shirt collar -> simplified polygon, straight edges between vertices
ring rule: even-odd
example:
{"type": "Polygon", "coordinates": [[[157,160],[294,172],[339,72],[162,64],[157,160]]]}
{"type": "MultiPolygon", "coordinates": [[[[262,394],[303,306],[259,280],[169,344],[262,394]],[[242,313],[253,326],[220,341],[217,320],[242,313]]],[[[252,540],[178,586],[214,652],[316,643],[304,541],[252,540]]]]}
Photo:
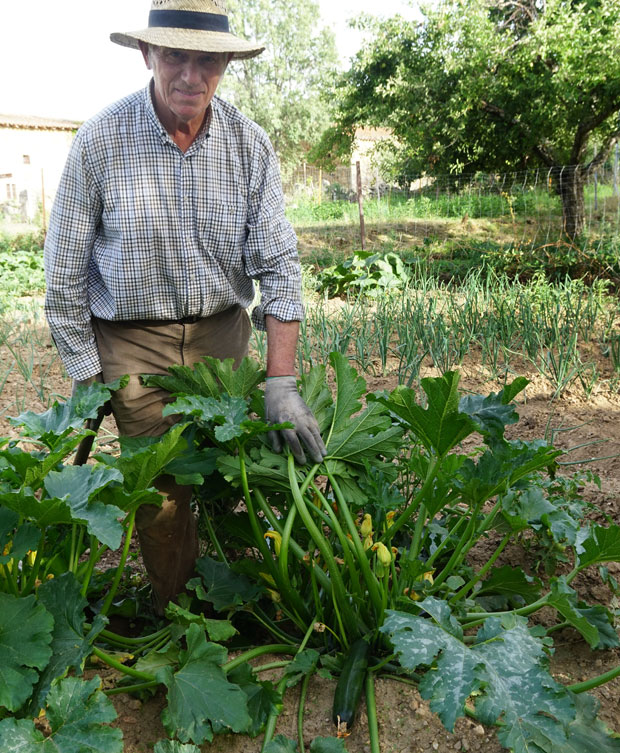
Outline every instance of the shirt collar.
{"type": "MultiPolygon", "coordinates": [[[[155,110],[153,99],[153,78],[144,89],[144,103],[147,115],[152,125],[159,135],[162,144],[167,143],[174,144],[174,142],[160,121],[155,110]]],[[[215,102],[210,103],[208,116],[205,120],[201,129],[197,135],[192,145],[191,150],[201,146],[205,145],[210,135],[210,129],[213,119],[213,114],[215,102]]]]}

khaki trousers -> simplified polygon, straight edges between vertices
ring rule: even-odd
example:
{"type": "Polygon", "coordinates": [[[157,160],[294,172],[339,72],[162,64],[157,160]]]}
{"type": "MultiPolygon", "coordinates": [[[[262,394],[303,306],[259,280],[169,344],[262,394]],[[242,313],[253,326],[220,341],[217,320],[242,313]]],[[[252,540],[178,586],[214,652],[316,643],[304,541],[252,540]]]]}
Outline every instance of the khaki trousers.
{"type": "MultiPolygon", "coordinates": [[[[130,381],[126,387],[114,393],[111,400],[113,413],[121,436],[161,436],[178,419],[173,416],[162,417],[163,407],[174,399],[165,390],[143,386],[140,381],[141,374],[166,374],[170,365],[193,365],[207,355],[221,359],[234,358],[236,367],[247,353],[251,326],[245,310],[235,306],[208,318],[175,322],[143,321],[109,321],[93,318],[93,327],[101,360],[104,382],[110,382],[128,373],[130,381]]],[[[195,518],[191,509],[192,487],[178,485],[172,476],[160,476],[154,484],[164,497],[162,506],[144,505],[137,510],[136,523],[143,561],[153,589],[155,611],[162,615],[167,604],[179,594],[193,574],[198,552],[198,542],[195,518]]]]}

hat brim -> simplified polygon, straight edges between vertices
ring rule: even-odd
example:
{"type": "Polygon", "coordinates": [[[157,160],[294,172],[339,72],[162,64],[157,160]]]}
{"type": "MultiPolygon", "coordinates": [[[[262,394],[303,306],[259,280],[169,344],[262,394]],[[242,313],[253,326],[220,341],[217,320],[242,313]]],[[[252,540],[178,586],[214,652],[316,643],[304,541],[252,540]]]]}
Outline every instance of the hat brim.
{"type": "Polygon", "coordinates": [[[256,45],[239,38],[230,33],[165,27],[151,27],[140,31],[120,33],[111,33],[110,40],[115,43],[127,47],[138,49],[140,41],[155,45],[177,49],[194,50],[205,52],[213,52],[232,53],[232,59],[249,59],[262,53],[266,47],[256,45]]]}

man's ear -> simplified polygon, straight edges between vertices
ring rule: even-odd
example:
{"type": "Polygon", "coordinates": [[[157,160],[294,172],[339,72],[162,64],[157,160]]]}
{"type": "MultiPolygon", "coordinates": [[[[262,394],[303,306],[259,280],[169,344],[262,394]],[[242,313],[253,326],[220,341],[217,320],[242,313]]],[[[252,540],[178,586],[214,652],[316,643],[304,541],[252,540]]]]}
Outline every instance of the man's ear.
{"type": "Polygon", "coordinates": [[[149,53],[149,45],[145,42],[139,40],[138,42],[140,50],[143,56],[147,69],[151,70],[152,67],[150,62],[149,53]]]}

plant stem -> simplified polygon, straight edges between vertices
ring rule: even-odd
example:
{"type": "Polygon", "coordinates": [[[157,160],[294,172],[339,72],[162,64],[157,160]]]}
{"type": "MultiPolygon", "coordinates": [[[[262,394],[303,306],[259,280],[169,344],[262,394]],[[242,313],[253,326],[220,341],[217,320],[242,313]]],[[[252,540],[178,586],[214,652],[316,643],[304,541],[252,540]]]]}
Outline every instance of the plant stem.
{"type": "Polygon", "coordinates": [[[308,687],[312,674],[310,671],[304,677],[300,690],[299,702],[297,720],[297,728],[299,753],[305,753],[303,734],[303,724],[305,707],[305,703],[308,687]]]}
{"type": "Polygon", "coordinates": [[[111,606],[121,580],[129,551],[135,520],[136,512],[135,508],[129,515],[127,519],[127,523],[124,546],[115,574],[114,579],[101,610],[100,614],[105,616],[109,610],[111,606]]]}
{"type": "Polygon", "coordinates": [[[90,536],[90,554],[81,589],[81,596],[86,597],[91,578],[96,564],[104,552],[108,547],[104,544],[97,548],[98,542],[95,536],[90,536]]]}
{"type": "MultiPolygon", "coordinates": [[[[294,502],[303,521],[316,546],[319,550],[324,560],[330,574],[333,586],[332,599],[338,610],[342,610],[347,633],[354,635],[358,633],[358,622],[357,617],[351,610],[346,590],[343,583],[341,574],[328,541],[314,521],[305,503],[296,478],[294,457],[291,453],[288,458],[288,475],[294,502]]],[[[347,643],[345,634],[343,636],[344,642],[347,643]]]]}
{"type": "Polygon", "coordinates": [[[137,692],[158,686],[160,684],[156,679],[148,682],[140,683],[133,685],[118,687],[103,691],[106,696],[110,696],[125,693],[130,693],[137,692]]]}
{"type": "Polygon", "coordinates": [[[367,707],[368,727],[371,753],[380,753],[380,748],[377,716],[374,680],[375,676],[373,672],[367,672],[365,682],[366,701],[367,707]]]}
{"type": "Polygon", "coordinates": [[[589,691],[606,683],[620,676],[620,665],[615,668],[605,673],[583,682],[567,686],[566,687],[573,692],[578,694],[580,693],[589,691]]]}
{"type": "Polygon", "coordinates": [[[439,460],[433,456],[429,464],[429,467],[425,481],[413,500],[399,517],[387,530],[381,538],[381,541],[387,545],[395,535],[409,520],[412,516],[419,508],[426,494],[433,484],[439,468],[439,460]]]}
{"type": "Polygon", "coordinates": [[[206,503],[202,502],[202,507],[203,513],[202,520],[207,530],[210,539],[215,549],[220,561],[228,565],[228,561],[213,528],[209,514],[206,507],[206,503]]]}
{"type": "Polygon", "coordinates": [[[486,574],[491,568],[512,537],[512,532],[506,534],[490,558],[475,576],[458,591],[448,602],[451,605],[467,594],[486,574]]]}
{"type": "Polygon", "coordinates": [[[270,645],[260,646],[249,650],[222,665],[222,669],[226,673],[240,665],[253,659],[266,654],[282,654],[293,655],[297,653],[299,647],[286,644],[268,644],[270,645]]]}
{"type": "Polygon", "coordinates": [[[152,682],[156,679],[153,676],[136,670],[123,664],[97,647],[93,645],[93,654],[109,666],[127,675],[146,682],[152,682]]]}

